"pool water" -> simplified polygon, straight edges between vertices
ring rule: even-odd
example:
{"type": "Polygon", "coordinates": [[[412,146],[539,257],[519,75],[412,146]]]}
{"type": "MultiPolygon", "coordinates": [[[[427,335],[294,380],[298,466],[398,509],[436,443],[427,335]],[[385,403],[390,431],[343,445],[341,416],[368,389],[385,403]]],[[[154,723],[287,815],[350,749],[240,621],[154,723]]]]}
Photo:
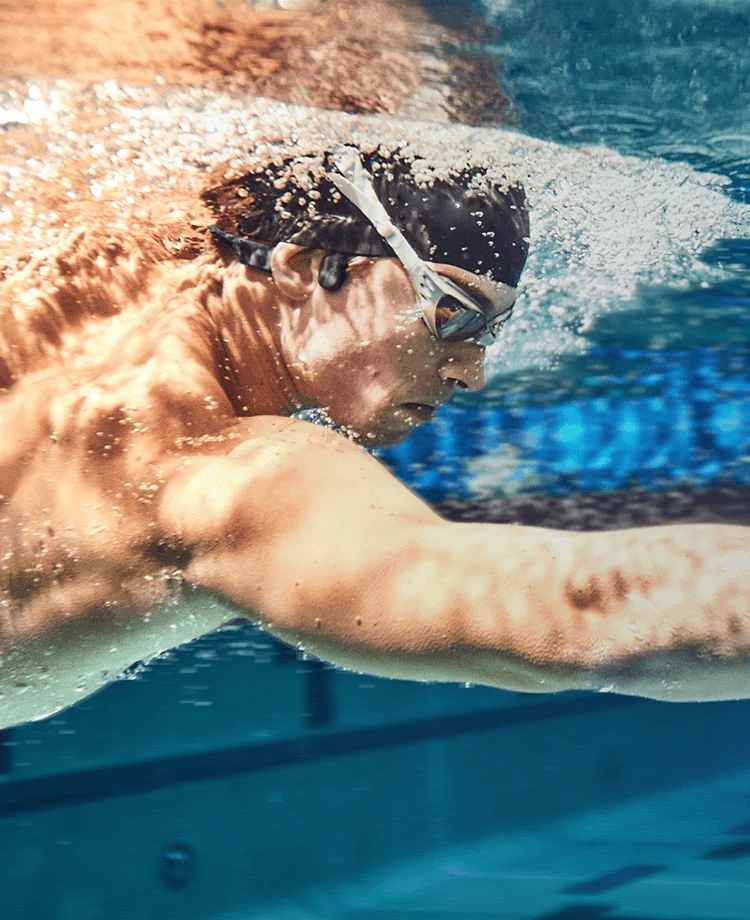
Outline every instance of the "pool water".
{"type": "MultiPolygon", "coordinates": [[[[166,920],[747,920],[750,915],[750,707],[746,702],[674,706],[604,694],[527,696],[484,688],[381,680],[336,670],[277,642],[248,624],[235,624],[142,665],[67,712],[5,733],[0,751],[0,912],[11,920],[166,920]]],[[[456,517],[589,527],[720,517],[750,524],[750,318],[750,11],[743,0],[633,0],[490,0],[450,6],[439,14],[455,21],[479,14],[486,22],[482,52],[495,60],[521,140],[477,134],[476,143],[529,160],[534,244],[516,318],[488,357],[489,385],[481,395],[463,395],[385,459],[405,482],[456,517]]],[[[185,145],[193,134],[218,156],[227,150],[220,119],[234,117],[249,127],[274,117],[276,106],[236,105],[159,89],[148,103],[158,114],[183,105],[185,145]]],[[[153,131],[133,101],[132,136],[153,131]]],[[[174,142],[169,166],[177,176],[183,150],[174,142]]],[[[449,139],[469,146],[469,129],[455,128],[449,139]]],[[[165,162],[154,159],[152,182],[158,182],[165,162]]]]}
{"type": "MultiPolygon", "coordinates": [[[[444,411],[437,423],[385,457],[402,478],[428,498],[474,500],[537,492],[605,491],[640,485],[648,489],[748,484],[750,415],[750,240],[741,236],[715,242],[699,254],[705,277],[697,270],[688,281],[677,266],[670,277],[643,282],[630,302],[596,313],[587,325],[583,353],[558,355],[554,367],[494,367],[489,387],[481,394],[462,397],[444,411]],[[722,276],[709,273],[720,265],[722,276]]],[[[583,0],[490,0],[472,7],[484,14],[490,35],[482,50],[497,60],[499,81],[512,100],[518,128],[533,136],[570,146],[602,146],[651,162],[661,158],[725,177],[724,195],[741,203],[750,199],[750,10],[736,0],[642,0],[633,4],[583,0]]],[[[581,297],[598,297],[593,272],[577,277],[581,297]]],[[[642,211],[654,213],[668,204],[657,195],[641,202],[642,211]]],[[[631,238],[619,250],[627,259],[631,238]]]]}
{"type": "Polygon", "coordinates": [[[626,6],[603,0],[573,0],[561,5],[548,0],[525,2],[487,0],[484,11],[499,33],[497,41],[489,47],[504,64],[505,83],[515,101],[522,126],[536,136],[567,143],[585,144],[604,143],[625,153],[685,160],[698,168],[727,174],[738,191],[750,177],[750,64],[747,53],[750,27],[747,5],[736,0],[639,0],[626,6]]]}

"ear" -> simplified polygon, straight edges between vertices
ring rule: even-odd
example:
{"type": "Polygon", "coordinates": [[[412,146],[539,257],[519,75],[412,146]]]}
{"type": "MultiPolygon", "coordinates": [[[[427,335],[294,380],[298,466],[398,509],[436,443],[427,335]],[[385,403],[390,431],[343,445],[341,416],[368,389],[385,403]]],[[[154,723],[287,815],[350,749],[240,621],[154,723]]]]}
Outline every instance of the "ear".
{"type": "Polygon", "coordinates": [[[293,301],[302,301],[311,295],[317,283],[318,273],[321,260],[324,254],[319,250],[312,250],[293,244],[281,242],[274,247],[271,256],[271,271],[274,282],[283,295],[293,301]]]}

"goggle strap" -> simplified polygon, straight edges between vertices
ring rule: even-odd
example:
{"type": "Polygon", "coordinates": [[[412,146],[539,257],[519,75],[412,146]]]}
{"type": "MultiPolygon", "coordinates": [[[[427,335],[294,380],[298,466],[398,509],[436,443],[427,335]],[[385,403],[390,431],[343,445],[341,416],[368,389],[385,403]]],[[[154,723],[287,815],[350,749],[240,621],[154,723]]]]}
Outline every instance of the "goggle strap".
{"type": "Polygon", "coordinates": [[[231,234],[223,230],[216,225],[212,225],[207,228],[214,237],[231,247],[240,263],[266,272],[271,272],[271,254],[274,247],[266,244],[231,234]]]}
{"type": "Polygon", "coordinates": [[[423,273],[422,261],[390,217],[375,192],[369,175],[362,164],[358,152],[354,147],[340,146],[333,151],[332,160],[341,175],[332,174],[330,178],[342,194],[350,200],[373,225],[377,233],[386,241],[415,281],[420,281],[423,273]]]}

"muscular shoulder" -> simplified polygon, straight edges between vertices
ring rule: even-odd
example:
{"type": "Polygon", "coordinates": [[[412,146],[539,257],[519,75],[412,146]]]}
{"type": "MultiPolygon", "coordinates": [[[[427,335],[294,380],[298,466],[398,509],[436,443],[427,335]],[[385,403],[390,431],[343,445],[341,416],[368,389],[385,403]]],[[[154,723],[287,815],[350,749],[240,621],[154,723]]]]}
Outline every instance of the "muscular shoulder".
{"type": "Polygon", "coordinates": [[[140,324],[140,342],[145,343],[154,318],[178,291],[191,290],[195,303],[212,287],[218,284],[218,266],[212,266],[209,259],[174,260],[163,246],[146,232],[120,231],[110,234],[100,227],[68,230],[49,251],[31,258],[14,272],[7,274],[0,288],[0,388],[7,389],[27,375],[54,367],[68,366],[83,355],[90,361],[106,351],[107,344],[116,340],[120,331],[140,324]]]}
{"type": "Polygon", "coordinates": [[[371,515],[421,521],[432,514],[420,500],[401,485],[367,451],[333,431],[296,419],[264,416],[240,420],[222,432],[210,451],[173,458],[163,469],[162,523],[167,533],[176,534],[189,545],[231,539],[271,540],[271,535],[288,534],[302,526],[303,522],[315,519],[324,530],[366,507],[371,515]]]}

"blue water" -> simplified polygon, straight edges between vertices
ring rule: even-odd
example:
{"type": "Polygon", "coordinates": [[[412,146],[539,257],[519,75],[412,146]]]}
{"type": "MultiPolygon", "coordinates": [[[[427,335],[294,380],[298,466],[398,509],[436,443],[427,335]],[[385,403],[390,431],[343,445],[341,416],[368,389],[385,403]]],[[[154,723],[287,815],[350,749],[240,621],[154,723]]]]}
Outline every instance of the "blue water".
{"type": "MultiPolygon", "coordinates": [[[[750,482],[750,350],[750,239],[729,239],[702,254],[705,265],[727,270],[723,280],[681,289],[677,285],[641,290],[638,308],[599,316],[587,333],[587,354],[562,356],[555,369],[516,375],[496,373],[482,395],[460,397],[433,426],[384,456],[401,478],[430,499],[467,498],[540,491],[556,493],[620,489],[629,484],[650,487],[750,482]],[[498,473],[476,482],[475,457],[504,445],[511,447],[498,458],[498,473]]],[[[750,9],[739,1],[683,2],[647,0],[626,4],[595,0],[488,0],[465,8],[484,14],[490,37],[481,50],[497,61],[498,80],[513,102],[511,119],[525,133],[566,145],[604,145],[628,155],[688,162],[695,168],[727,177],[726,196],[750,203],[750,9]]],[[[453,4],[449,17],[458,22],[460,5],[453,4]]]]}
{"type": "Polygon", "coordinates": [[[746,3],[733,0],[637,0],[622,5],[607,0],[534,0],[508,3],[489,0],[485,9],[499,36],[488,48],[502,62],[503,80],[516,104],[520,125],[529,133],[564,143],[603,144],[627,153],[688,161],[697,168],[729,175],[739,195],[750,177],[750,12],[746,3]]]}
{"type": "Polygon", "coordinates": [[[663,353],[596,349],[592,356],[633,368],[628,380],[604,374],[582,379],[581,383],[606,391],[584,399],[550,399],[533,401],[521,394],[485,396],[479,405],[446,407],[437,422],[416,432],[404,445],[386,455],[394,471],[424,496],[438,501],[448,496],[470,500],[496,494],[534,493],[541,490],[553,494],[620,489],[635,485],[657,489],[687,484],[696,486],[730,482],[750,485],[750,456],[746,447],[750,426],[750,349],[741,347],[663,353]],[[498,451],[512,463],[489,482],[486,475],[492,468],[491,461],[477,462],[498,451]],[[485,473],[484,479],[477,478],[477,466],[485,473]]]}

